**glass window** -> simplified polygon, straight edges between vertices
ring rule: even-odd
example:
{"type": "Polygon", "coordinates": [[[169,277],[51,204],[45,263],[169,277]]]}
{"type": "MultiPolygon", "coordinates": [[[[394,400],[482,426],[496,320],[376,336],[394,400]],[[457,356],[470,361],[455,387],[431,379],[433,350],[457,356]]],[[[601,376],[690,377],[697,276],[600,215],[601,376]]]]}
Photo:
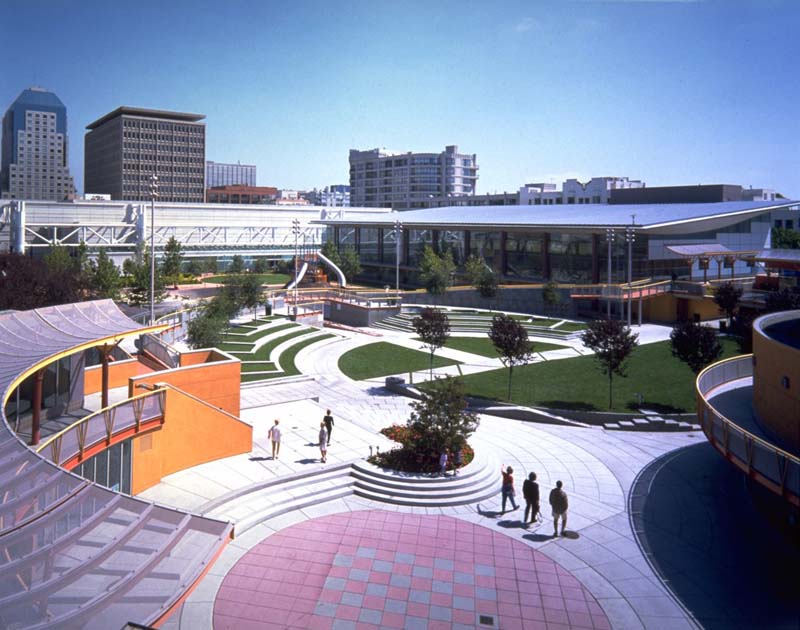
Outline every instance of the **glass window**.
{"type": "Polygon", "coordinates": [[[500,271],[500,232],[476,232],[470,232],[470,255],[482,257],[487,264],[495,271],[500,271]]]}
{"type": "Polygon", "coordinates": [[[509,232],[505,241],[506,254],[506,274],[522,278],[540,280],[544,279],[543,233],[523,232],[509,232]]]}
{"type": "Polygon", "coordinates": [[[440,253],[449,250],[452,252],[453,258],[457,265],[463,265],[465,261],[465,231],[442,230],[438,232],[438,241],[437,245],[440,253]]]}
{"type": "Polygon", "coordinates": [[[360,228],[360,235],[359,254],[361,262],[380,262],[379,248],[380,230],[376,228],[360,228]]]}
{"type": "Polygon", "coordinates": [[[549,248],[551,275],[551,279],[557,282],[574,283],[588,283],[592,281],[592,234],[585,234],[551,233],[550,237],[549,248]]]}
{"type": "Polygon", "coordinates": [[[424,230],[412,229],[407,232],[409,241],[408,248],[408,261],[409,265],[415,265],[419,263],[426,245],[432,246],[432,230],[424,230]]]}

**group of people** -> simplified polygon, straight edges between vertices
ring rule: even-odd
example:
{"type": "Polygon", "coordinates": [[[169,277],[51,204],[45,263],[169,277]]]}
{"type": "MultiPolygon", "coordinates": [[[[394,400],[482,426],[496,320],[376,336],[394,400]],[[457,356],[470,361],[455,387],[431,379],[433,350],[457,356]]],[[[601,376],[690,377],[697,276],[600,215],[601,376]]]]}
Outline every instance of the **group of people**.
{"type": "MultiPolygon", "coordinates": [[[[561,480],[557,480],[555,487],[550,491],[549,500],[554,521],[554,536],[559,536],[559,520],[561,525],[560,534],[564,535],[567,521],[568,499],[561,480]]],[[[536,473],[531,472],[523,483],[522,490],[526,505],[523,522],[526,526],[536,520],[540,510],[540,496],[536,473]]],[[[514,510],[518,509],[515,499],[513,468],[509,465],[505,470],[501,469],[502,479],[502,513],[506,513],[506,504],[509,499],[514,510]]]]}
{"type": "MultiPolygon", "coordinates": [[[[331,410],[327,409],[320,426],[319,435],[318,434],[320,453],[320,459],[321,463],[326,463],[327,457],[327,448],[330,444],[331,437],[334,424],[334,420],[331,414],[331,410]]],[[[271,443],[272,447],[272,459],[276,461],[279,457],[281,439],[280,420],[275,418],[273,426],[269,430],[267,436],[271,443]]]]}
{"type": "Polygon", "coordinates": [[[452,454],[448,454],[447,450],[441,450],[439,458],[439,475],[446,476],[447,467],[449,462],[452,460],[454,475],[457,475],[459,470],[463,464],[463,449],[458,449],[452,454]]]}

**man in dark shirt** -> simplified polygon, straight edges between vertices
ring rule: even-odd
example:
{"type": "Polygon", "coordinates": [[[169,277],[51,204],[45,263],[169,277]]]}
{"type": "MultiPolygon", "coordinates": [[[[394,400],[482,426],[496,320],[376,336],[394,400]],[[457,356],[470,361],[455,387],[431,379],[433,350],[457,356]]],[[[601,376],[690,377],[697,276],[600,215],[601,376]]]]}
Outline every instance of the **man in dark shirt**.
{"type": "Polygon", "coordinates": [[[567,495],[562,489],[563,483],[559,480],[556,484],[556,488],[552,489],[549,496],[549,502],[552,508],[552,512],[554,520],[554,536],[558,536],[558,523],[560,517],[562,521],[561,526],[561,534],[563,537],[567,521],[568,500],[567,495]]]}
{"type": "Polygon", "coordinates": [[[537,477],[536,473],[531,472],[528,477],[523,483],[522,490],[526,505],[523,523],[528,523],[530,514],[530,522],[535,522],[539,509],[539,503],[540,499],[538,483],[535,481],[537,477]]]}
{"type": "Polygon", "coordinates": [[[323,419],[327,432],[327,444],[330,445],[331,436],[334,423],[333,417],[332,417],[330,409],[326,409],[326,414],[323,419]]]}

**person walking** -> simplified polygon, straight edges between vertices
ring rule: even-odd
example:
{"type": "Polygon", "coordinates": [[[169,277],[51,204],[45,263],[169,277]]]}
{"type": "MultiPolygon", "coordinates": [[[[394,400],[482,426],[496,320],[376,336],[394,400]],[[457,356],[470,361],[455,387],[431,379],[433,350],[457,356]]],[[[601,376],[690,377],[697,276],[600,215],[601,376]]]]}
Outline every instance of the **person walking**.
{"type": "Polygon", "coordinates": [[[454,475],[458,475],[459,471],[463,464],[463,448],[458,448],[455,453],[454,460],[454,475]]]}
{"type": "Polygon", "coordinates": [[[562,489],[563,483],[559,479],[556,483],[556,487],[551,490],[549,497],[549,502],[552,508],[552,512],[554,520],[554,536],[558,536],[558,527],[559,519],[561,519],[561,535],[564,535],[567,522],[568,500],[567,493],[562,489]]]}
{"type": "Polygon", "coordinates": [[[319,445],[321,456],[321,463],[325,463],[326,461],[328,439],[328,435],[324,421],[320,423],[319,440],[319,445]]]}
{"type": "Polygon", "coordinates": [[[278,458],[280,449],[281,439],[281,431],[279,425],[279,419],[274,419],[274,425],[268,430],[268,438],[270,439],[272,446],[272,459],[275,460],[278,458]]]}
{"type": "Polygon", "coordinates": [[[504,472],[501,467],[502,481],[502,485],[501,489],[502,495],[502,514],[506,513],[506,503],[509,498],[514,510],[518,509],[518,506],[515,501],[515,497],[513,473],[513,468],[509,465],[504,472]]]}
{"type": "Polygon", "coordinates": [[[330,409],[326,409],[326,414],[323,418],[324,423],[327,431],[327,444],[330,445],[330,443],[334,421],[330,409]]]}
{"type": "Polygon", "coordinates": [[[539,487],[536,481],[537,476],[535,472],[531,472],[528,477],[523,483],[522,491],[526,504],[524,518],[523,522],[527,524],[529,521],[529,513],[530,515],[530,522],[534,522],[540,509],[539,503],[540,499],[539,487]]]}
{"type": "Polygon", "coordinates": [[[446,477],[446,471],[447,467],[448,457],[447,451],[443,449],[440,454],[439,461],[439,474],[446,477]]]}

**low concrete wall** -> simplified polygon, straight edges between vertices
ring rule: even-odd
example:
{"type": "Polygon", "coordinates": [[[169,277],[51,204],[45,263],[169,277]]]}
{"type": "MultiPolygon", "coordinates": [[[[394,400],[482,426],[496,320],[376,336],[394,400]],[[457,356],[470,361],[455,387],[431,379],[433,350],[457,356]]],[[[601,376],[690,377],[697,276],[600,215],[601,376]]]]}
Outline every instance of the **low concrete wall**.
{"type": "Polygon", "coordinates": [[[407,303],[480,309],[492,309],[506,311],[572,318],[578,316],[578,307],[577,300],[571,299],[569,289],[563,288],[557,289],[562,296],[559,304],[551,306],[544,302],[542,287],[502,287],[494,299],[483,298],[476,289],[451,289],[442,295],[432,295],[426,292],[418,292],[408,293],[403,296],[403,302],[407,303]]]}
{"type": "Polygon", "coordinates": [[[350,302],[335,300],[327,300],[324,304],[324,311],[326,320],[350,326],[359,327],[367,327],[392,315],[397,314],[400,310],[398,306],[373,307],[368,307],[350,302]]]}

